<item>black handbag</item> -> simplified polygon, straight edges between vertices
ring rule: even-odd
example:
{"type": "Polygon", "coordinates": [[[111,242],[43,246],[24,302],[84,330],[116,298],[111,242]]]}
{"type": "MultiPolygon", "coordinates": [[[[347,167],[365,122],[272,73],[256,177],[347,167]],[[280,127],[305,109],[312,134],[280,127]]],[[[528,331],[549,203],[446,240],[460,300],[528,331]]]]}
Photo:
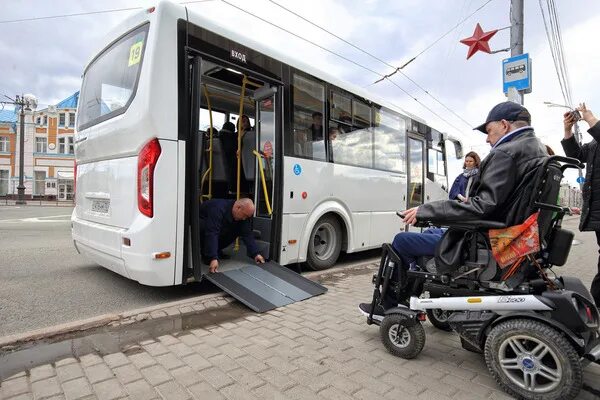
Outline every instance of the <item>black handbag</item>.
{"type": "Polygon", "coordinates": [[[472,235],[470,231],[463,229],[453,228],[449,228],[443,235],[441,239],[437,244],[435,250],[435,260],[437,272],[441,274],[446,274],[457,270],[464,262],[467,258],[468,254],[468,246],[472,235]]]}

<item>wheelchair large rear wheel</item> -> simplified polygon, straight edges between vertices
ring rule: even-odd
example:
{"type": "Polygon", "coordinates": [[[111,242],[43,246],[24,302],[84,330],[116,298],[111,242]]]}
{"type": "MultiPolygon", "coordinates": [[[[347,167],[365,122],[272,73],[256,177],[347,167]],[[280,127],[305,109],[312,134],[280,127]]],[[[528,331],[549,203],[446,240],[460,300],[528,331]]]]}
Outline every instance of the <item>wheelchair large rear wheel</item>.
{"type": "Polygon", "coordinates": [[[490,372],[497,382],[506,392],[518,398],[529,399],[574,399],[581,390],[583,378],[581,365],[579,357],[572,344],[557,330],[539,321],[528,319],[514,319],[500,323],[491,330],[486,340],[484,351],[486,363],[490,372]]]}
{"type": "Polygon", "coordinates": [[[411,359],[416,357],[423,349],[425,342],[425,331],[419,321],[413,322],[411,326],[405,325],[405,318],[397,314],[391,314],[385,316],[380,326],[380,333],[382,341],[389,352],[394,355],[406,359],[411,359]]]}

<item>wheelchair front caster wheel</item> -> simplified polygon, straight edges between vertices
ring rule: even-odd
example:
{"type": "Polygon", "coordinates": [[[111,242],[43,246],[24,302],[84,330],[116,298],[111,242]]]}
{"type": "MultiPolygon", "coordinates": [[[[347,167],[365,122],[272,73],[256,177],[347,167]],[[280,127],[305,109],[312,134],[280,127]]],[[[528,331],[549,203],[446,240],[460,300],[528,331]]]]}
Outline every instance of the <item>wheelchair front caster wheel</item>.
{"type": "Polygon", "coordinates": [[[391,314],[386,316],[381,323],[380,328],[380,333],[382,341],[389,352],[394,355],[406,359],[411,359],[416,357],[423,349],[425,342],[425,331],[420,322],[415,320],[406,326],[406,318],[398,314],[391,314]]]}

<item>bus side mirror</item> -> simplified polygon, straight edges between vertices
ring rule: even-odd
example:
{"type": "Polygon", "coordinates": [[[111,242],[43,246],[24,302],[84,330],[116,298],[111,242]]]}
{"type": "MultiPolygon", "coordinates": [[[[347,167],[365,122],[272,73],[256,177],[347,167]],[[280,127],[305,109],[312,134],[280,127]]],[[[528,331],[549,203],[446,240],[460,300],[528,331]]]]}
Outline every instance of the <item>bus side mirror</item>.
{"type": "Polygon", "coordinates": [[[453,141],[453,142],[455,149],[456,158],[458,159],[462,159],[463,157],[463,150],[462,145],[460,141],[453,141]]]}

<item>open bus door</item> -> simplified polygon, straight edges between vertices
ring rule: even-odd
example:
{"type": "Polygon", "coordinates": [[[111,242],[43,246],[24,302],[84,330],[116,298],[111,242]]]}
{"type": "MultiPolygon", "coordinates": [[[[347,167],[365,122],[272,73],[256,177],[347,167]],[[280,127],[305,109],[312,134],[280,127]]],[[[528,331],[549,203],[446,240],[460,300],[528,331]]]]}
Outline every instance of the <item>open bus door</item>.
{"type": "MultiPolygon", "coordinates": [[[[263,312],[325,293],[326,288],[272,261],[256,265],[253,260],[245,256],[245,248],[229,248],[224,250],[231,258],[220,260],[218,273],[208,273],[208,266],[201,263],[199,253],[202,238],[196,228],[198,243],[195,253],[194,275],[198,278],[208,280],[256,312],[263,312]]],[[[265,258],[272,254],[274,247],[270,243],[276,235],[271,234],[274,232],[272,207],[273,203],[275,162],[275,142],[277,135],[277,129],[281,129],[281,106],[276,104],[281,86],[266,84],[259,88],[253,88],[246,91],[246,70],[240,85],[240,109],[239,116],[243,114],[244,98],[251,94],[255,102],[256,118],[255,132],[246,134],[242,137],[243,145],[240,156],[244,164],[244,173],[248,181],[252,182],[255,206],[254,227],[259,245],[265,258]]],[[[198,99],[192,113],[198,116],[192,117],[196,124],[192,129],[197,135],[200,116],[199,107],[205,107],[211,116],[210,93],[202,81],[210,81],[212,85],[219,85],[215,76],[203,79],[202,71],[215,71],[219,64],[211,61],[209,67],[201,65],[206,62],[197,58],[191,97],[198,99]]],[[[210,138],[197,154],[197,162],[193,164],[202,171],[203,165],[208,165],[203,174],[195,174],[196,178],[203,176],[215,176],[218,172],[215,154],[211,154],[212,142],[216,138],[210,138]],[[209,157],[208,164],[202,157],[209,157]]],[[[259,74],[251,74],[257,80],[267,80],[259,74]]],[[[206,197],[203,193],[194,193],[197,198],[202,199],[206,197]]],[[[197,217],[196,224],[199,227],[199,216],[197,212],[191,211],[197,217]]],[[[234,82],[226,82],[230,91],[234,82]]],[[[192,207],[198,207],[197,203],[192,203],[192,207]]],[[[229,67],[224,61],[223,68],[229,67]]]]}
{"type": "MultiPolygon", "coordinates": [[[[424,202],[424,183],[425,141],[420,137],[409,135],[408,138],[408,174],[407,197],[406,208],[408,209],[422,205],[424,202]]],[[[419,231],[422,229],[407,225],[405,229],[412,231],[419,231]]]]}

